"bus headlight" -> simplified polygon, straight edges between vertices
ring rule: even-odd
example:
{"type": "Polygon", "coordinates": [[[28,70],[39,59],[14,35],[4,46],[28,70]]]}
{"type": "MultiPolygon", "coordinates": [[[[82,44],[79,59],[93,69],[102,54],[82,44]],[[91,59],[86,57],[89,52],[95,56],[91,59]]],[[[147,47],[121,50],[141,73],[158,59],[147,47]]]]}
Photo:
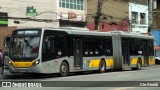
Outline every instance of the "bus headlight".
{"type": "Polygon", "coordinates": [[[39,64],[40,62],[40,60],[36,60],[32,65],[33,67],[39,64]]]}
{"type": "Polygon", "coordinates": [[[34,63],[37,64],[39,63],[39,60],[38,60],[34,63]]]}
{"type": "Polygon", "coordinates": [[[13,64],[11,60],[8,60],[8,65],[13,65],[13,64]]]}

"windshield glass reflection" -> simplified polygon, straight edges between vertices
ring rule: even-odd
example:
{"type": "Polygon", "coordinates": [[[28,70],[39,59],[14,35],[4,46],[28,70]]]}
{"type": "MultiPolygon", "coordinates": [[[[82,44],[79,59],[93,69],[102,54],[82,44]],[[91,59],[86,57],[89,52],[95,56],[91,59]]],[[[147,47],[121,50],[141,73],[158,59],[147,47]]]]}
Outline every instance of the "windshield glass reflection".
{"type": "Polygon", "coordinates": [[[27,58],[36,58],[38,56],[39,46],[40,37],[35,37],[31,36],[33,37],[20,37],[12,38],[11,44],[10,55],[12,58],[22,58],[20,57],[27,58]]]}

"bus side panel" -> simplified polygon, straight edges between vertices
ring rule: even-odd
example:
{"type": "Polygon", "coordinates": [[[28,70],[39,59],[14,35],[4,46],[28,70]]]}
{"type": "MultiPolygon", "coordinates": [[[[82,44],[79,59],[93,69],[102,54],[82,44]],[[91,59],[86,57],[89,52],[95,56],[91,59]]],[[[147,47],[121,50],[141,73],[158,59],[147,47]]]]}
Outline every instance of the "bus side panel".
{"type": "Polygon", "coordinates": [[[60,66],[63,60],[64,62],[64,60],[68,63],[69,67],[69,72],[73,72],[73,66],[74,68],[73,64],[74,65],[73,61],[73,57],[72,55],[69,59],[69,57],[65,57],[52,60],[44,62],[42,62],[42,66],[41,70],[42,68],[42,73],[59,73],[60,71],[60,66]]]}
{"type": "Polygon", "coordinates": [[[111,56],[105,57],[107,56],[103,56],[99,57],[83,57],[83,69],[86,70],[98,70],[99,68],[99,64],[101,59],[104,58],[106,63],[106,69],[113,69],[113,57],[111,56]]]}
{"type": "Polygon", "coordinates": [[[104,60],[106,60],[106,69],[113,69],[113,57],[111,56],[112,57],[108,57],[104,60]]]}
{"type": "Polygon", "coordinates": [[[142,66],[146,65],[144,63],[144,56],[130,56],[130,67],[133,67],[131,68],[136,67],[138,59],[141,59],[142,63],[142,66]]]}
{"type": "Polygon", "coordinates": [[[83,57],[83,69],[86,70],[98,70],[99,68],[100,59],[102,58],[98,57],[83,57]]]}
{"type": "Polygon", "coordinates": [[[149,65],[155,65],[155,60],[154,56],[149,56],[149,65]]]}

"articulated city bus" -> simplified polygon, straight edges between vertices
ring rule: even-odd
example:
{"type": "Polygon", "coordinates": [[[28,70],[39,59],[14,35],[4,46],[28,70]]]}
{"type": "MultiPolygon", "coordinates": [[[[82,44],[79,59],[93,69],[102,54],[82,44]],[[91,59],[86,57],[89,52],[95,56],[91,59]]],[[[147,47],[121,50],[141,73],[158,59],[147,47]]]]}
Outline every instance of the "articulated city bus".
{"type": "Polygon", "coordinates": [[[76,72],[94,70],[98,71],[102,73],[110,69],[117,70],[121,70],[124,68],[128,67],[132,69],[141,69],[142,66],[155,65],[154,56],[154,45],[152,36],[145,36],[138,34],[127,33],[118,31],[108,32],[104,32],[88,31],[87,29],[73,28],[28,28],[26,29],[18,29],[13,32],[11,38],[10,46],[9,51],[9,59],[7,65],[8,68],[11,73],[27,73],[31,74],[40,73],[46,74],[53,73],[57,73],[61,76],[67,76],[69,72],[76,72]]]}

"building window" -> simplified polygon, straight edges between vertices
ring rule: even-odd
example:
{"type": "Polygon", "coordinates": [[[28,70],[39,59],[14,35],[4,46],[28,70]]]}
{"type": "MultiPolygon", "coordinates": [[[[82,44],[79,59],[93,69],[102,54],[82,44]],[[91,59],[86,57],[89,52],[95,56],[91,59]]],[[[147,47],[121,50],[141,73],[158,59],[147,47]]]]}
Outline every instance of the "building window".
{"type": "Polygon", "coordinates": [[[66,7],[65,2],[67,0],[60,0],[61,4],[62,5],[60,6],[65,8],[66,7]]]}
{"type": "Polygon", "coordinates": [[[144,13],[140,13],[140,24],[146,24],[146,14],[144,13]]]}
{"type": "Polygon", "coordinates": [[[60,0],[59,3],[59,7],[67,8],[71,9],[82,10],[84,9],[83,2],[83,0],[60,0]]]}
{"type": "Polygon", "coordinates": [[[132,12],[132,24],[138,24],[138,12],[132,12]]]}
{"type": "Polygon", "coordinates": [[[70,0],[70,9],[74,9],[74,0],[70,0]]]}
{"type": "Polygon", "coordinates": [[[66,0],[66,8],[70,8],[70,4],[69,1],[71,0],[66,0]]]}

